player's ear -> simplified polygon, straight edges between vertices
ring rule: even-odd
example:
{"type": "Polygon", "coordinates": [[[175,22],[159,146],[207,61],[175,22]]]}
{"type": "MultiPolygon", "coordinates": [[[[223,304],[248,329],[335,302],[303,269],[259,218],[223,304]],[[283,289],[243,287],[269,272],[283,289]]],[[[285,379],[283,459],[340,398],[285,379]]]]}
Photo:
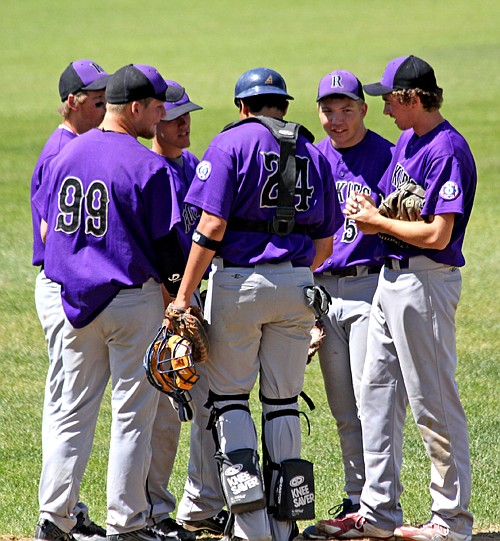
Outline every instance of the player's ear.
{"type": "Polygon", "coordinates": [[[141,103],[138,101],[134,101],[130,103],[130,109],[132,114],[135,115],[139,113],[141,107],[141,103]]]}
{"type": "Polygon", "coordinates": [[[76,99],[75,95],[70,93],[68,96],[67,101],[69,109],[72,110],[76,111],[78,109],[78,105],[79,105],[76,99]]]}
{"type": "Polygon", "coordinates": [[[247,103],[246,103],[242,100],[240,100],[240,119],[248,118],[250,115],[250,109],[247,103]]]}

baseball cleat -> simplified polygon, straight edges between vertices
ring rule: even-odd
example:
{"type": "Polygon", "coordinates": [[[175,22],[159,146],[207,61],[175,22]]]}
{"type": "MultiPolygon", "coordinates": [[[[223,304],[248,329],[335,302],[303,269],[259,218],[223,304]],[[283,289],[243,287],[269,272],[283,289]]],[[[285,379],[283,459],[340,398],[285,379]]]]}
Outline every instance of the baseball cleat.
{"type": "Polygon", "coordinates": [[[120,534],[115,534],[107,535],[107,541],[162,541],[163,538],[158,534],[148,527],[143,527],[143,528],[129,532],[120,534]]]}
{"type": "Polygon", "coordinates": [[[471,541],[472,536],[470,535],[453,532],[447,527],[433,522],[429,522],[418,527],[402,526],[395,529],[394,534],[398,540],[417,541],[471,541]]]}
{"type": "Polygon", "coordinates": [[[71,533],[64,532],[57,526],[52,522],[46,519],[40,519],[37,525],[34,537],[34,541],[75,541],[75,540],[71,533]]]}
{"type": "Polygon", "coordinates": [[[78,541],[103,541],[106,537],[106,530],[92,521],[86,511],[81,511],[76,515],[77,523],[71,532],[74,538],[78,541]]]}
{"type": "MultiPolygon", "coordinates": [[[[344,498],[342,503],[329,509],[329,514],[334,516],[335,519],[342,519],[348,514],[353,514],[358,512],[360,508],[360,504],[354,504],[350,498],[344,498]]],[[[332,538],[331,534],[319,531],[315,526],[312,525],[304,529],[302,535],[304,539],[316,540],[323,540],[332,538]]]]}
{"type": "Polygon", "coordinates": [[[319,531],[314,525],[312,525],[305,528],[302,533],[302,537],[305,539],[312,540],[326,540],[333,537],[331,535],[324,532],[319,531]]]}
{"type": "Polygon", "coordinates": [[[151,529],[162,539],[169,541],[195,541],[196,537],[195,533],[187,530],[173,519],[168,517],[151,526],[151,529]]]}
{"type": "Polygon", "coordinates": [[[350,514],[343,518],[318,521],[315,525],[317,531],[329,534],[330,538],[343,539],[355,539],[368,537],[368,538],[388,540],[394,539],[394,532],[391,530],[386,530],[378,527],[368,522],[362,515],[356,514],[350,514]]]}
{"type": "Polygon", "coordinates": [[[187,531],[199,533],[206,532],[217,535],[223,535],[229,516],[229,514],[226,510],[222,510],[214,516],[206,519],[194,520],[178,520],[187,531]]]}
{"type": "Polygon", "coordinates": [[[354,504],[350,498],[344,498],[342,503],[329,509],[328,513],[331,515],[334,515],[334,518],[339,519],[344,518],[346,515],[358,513],[360,509],[360,504],[354,504]]]}

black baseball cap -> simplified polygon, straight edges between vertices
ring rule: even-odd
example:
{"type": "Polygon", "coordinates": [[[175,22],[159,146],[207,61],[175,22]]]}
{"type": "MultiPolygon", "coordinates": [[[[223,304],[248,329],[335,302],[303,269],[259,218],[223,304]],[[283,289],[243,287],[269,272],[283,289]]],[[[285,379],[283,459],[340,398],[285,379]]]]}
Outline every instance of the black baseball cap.
{"type": "Polygon", "coordinates": [[[373,96],[378,96],[391,93],[397,90],[410,89],[420,89],[426,91],[436,91],[438,88],[433,68],[425,61],[417,57],[411,55],[394,59],[388,63],[384,72],[381,82],[365,85],[363,87],[366,93],[373,96]]]}
{"type": "Polygon", "coordinates": [[[74,94],[80,91],[95,90],[102,90],[106,88],[109,76],[103,68],[91,60],[87,59],[82,59],[70,63],[60,76],[59,85],[59,91],[62,102],[66,101],[70,93],[74,94]]]}
{"type": "Polygon", "coordinates": [[[123,104],[147,98],[154,98],[161,101],[174,102],[182,98],[185,91],[183,87],[179,86],[169,86],[157,69],[152,66],[140,64],[130,64],[121,68],[110,76],[106,89],[106,99],[109,104],[123,104]]]}

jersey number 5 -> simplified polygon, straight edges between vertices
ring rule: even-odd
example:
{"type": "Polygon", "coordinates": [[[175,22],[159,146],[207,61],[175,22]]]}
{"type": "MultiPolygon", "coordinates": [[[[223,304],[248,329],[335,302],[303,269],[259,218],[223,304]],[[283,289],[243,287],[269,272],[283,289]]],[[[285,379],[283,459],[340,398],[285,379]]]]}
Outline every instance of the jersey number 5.
{"type": "Polygon", "coordinates": [[[55,230],[70,234],[74,233],[80,228],[83,218],[82,213],[85,212],[85,233],[98,237],[104,236],[107,230],[109,197],[107,186],[101,181],[96,180],[91,183],[85,193],[81,180],[75,177],[67,177],[64,181],[58,195],[58,202],[59,212],[56,222],[55,230]]]}

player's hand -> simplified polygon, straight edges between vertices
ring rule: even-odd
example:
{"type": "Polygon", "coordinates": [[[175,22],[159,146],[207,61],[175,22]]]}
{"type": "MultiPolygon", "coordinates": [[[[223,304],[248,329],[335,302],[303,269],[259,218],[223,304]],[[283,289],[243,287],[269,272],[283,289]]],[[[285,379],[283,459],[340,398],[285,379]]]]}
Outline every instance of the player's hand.
{"type": "Polygon", "coordinates": [[[355,220],[357,226],[360,231],[366,234],[375,234],[379,232],[380,215],[372,197],[365,194],[353,192],[348,198],[343,213],[350,219],[355,220]]]}

